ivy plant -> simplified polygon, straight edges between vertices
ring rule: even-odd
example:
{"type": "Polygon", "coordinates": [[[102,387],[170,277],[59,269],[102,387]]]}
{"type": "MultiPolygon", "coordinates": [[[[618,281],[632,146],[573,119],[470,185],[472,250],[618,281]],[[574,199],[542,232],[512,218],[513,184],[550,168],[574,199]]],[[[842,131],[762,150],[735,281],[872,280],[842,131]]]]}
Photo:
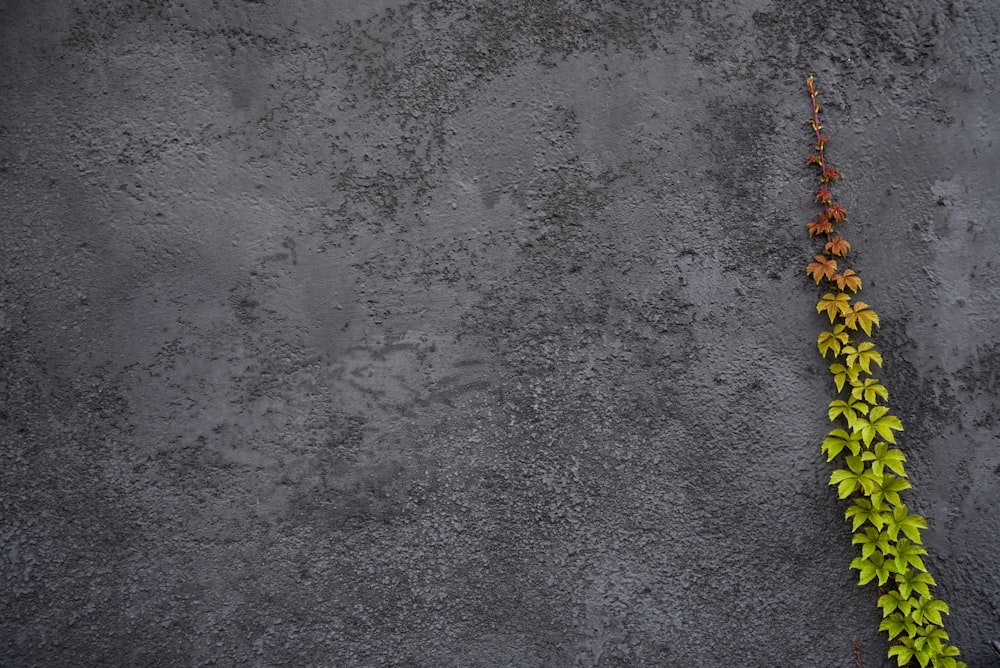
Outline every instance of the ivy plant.
{"type": "Polygon", "coordinates": [[[944,628],[943,616],[949,612],[948,604],[932,595],[935,582],[922,558],[927,552],[922,543],[921,531],[929,527],[923,517],[909,510],[901,495],[911,487],[904,465],[906,457],[896,440],[904,425],[889,407],[889,391],[875,376],[884,361],[870,337],[881,322],[873,308],[857,298],[863,283],[856,271],[845,266],[852,246],[839,234],[848,212],[834,200],[832,189],[842,176],[828,161],[825,149],[830,137],[823,134],[819,116],[820,106],[813,76],[806,82],[812,103],[812,116],[808,121],[816,140],[807,163],[817,168],[819,185],[815,197],[820,213],[806,226],[809,236],[824,244],[806,268],[806,274],[825,289],[815,309],[828,320],[829,329],[820,333],[817,342],[820,355],[828,361],[837,396],[828,407],[828,417],[835,425],[820,446],[827,459],[837,465],[829,479],[846,505],[845,518],[852,523],[853,542],[861,552],[849,565],[857,572],[860,586],[875,583],[883,619],[880,626],[890,641],[888,656],[897,660],[899,667],[967,668],[944,628]]]}

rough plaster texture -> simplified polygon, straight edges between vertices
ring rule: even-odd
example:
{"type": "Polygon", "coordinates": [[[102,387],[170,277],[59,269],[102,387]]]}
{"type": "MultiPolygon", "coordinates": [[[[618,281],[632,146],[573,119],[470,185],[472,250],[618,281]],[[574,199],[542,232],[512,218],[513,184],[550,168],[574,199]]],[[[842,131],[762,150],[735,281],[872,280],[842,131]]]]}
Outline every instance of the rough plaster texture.
{"type": "Polygon", "coordinates": [[[743,0],[736,2],[390,1],[0,0],[0,313],[2,482],[0,663],[6,666],[500,666],[851,666],[856,638],[867,668],[885,663],[874,590],[855,586],[849,531],[820,450],[832,387],[813,343],[821,325],[804,265],[814,251],[803,230],[812,210],[805,76],[818,75],[858,269],[884,324],[877,335],[914,485],[906,501],[929,519],[929,564],[952,611],[948,626],[972,666],[996,665],[984,641],[1000,635],[1000,405],[1000,271],[997,65],[1000,6],[992,1],[862,3],[743,0]]]}

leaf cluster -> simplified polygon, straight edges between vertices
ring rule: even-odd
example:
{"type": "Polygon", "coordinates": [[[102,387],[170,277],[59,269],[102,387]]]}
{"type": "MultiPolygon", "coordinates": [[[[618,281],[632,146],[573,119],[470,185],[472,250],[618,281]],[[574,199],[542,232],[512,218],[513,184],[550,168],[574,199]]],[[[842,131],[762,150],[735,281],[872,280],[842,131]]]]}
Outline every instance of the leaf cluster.
{"type": "Polygon", "coordinates": [[[861,278],[851,269],[842,269],[838,263],[846,261],[852,246],[834,231],[846,220],[846,210],[835,201],[831,188],[842,176],[826,162],[825,148],[830,138],[820,133],[818,94],[812,76],[807,81],[813,105],[813,117],[808,121],[815,135],[814,153],[807,162],[819,169],[819,187],[814,200],[823,208],[817,218],[806,226],[811,237],[822,237],[824,248],[805,269],[818,286],[823,281],[827,290],[816,306],[817,313],[824,314],[832,327],[818,336],[817,345],[821,356],[834,358],[829,367],[838,395],[828,407],[828,418],[837,424],[822,442],[822,452],[839,466],[830,476],[830,484],[836,487],[839,498],[850,502],[844,517],[852,522],[853,542],[862,552],[850,565],[857,572],[860,586],[876,581],[880,595],[878,602],[884,616],[880,627],[892,642],[888,655],[902,667],[965,668],[966,664],[958,660],[959,650],[951,644],[941,616],[950,612],[946,603],[932,596],[931,587],[936,585],[922,558],[927,552],[922,543],[921,531],[928,528],[925,518],[910,512],[900,494],[911,487],[904,465],[906,456],[897,446],[896,435],[904,430],[900,419],[890,412],[888,389],[873,376],[873,368],[882,366],[884,360],[872,341],[860,338],[869,337],[880,324],[879,315],[865,302],[853,300],[862,287],[861,278]]]}

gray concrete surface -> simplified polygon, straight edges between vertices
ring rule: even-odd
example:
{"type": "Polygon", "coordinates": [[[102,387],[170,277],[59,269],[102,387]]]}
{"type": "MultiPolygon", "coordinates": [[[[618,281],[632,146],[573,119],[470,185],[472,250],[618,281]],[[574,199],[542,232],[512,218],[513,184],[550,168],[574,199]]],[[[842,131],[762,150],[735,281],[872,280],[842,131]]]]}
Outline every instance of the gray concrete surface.
{"type": "Polygon", "coordinates": [[[812,214],[805,76],[819,77],[855,262],[884,325],[877,336],[914,483],[906,501],[929,519],[929,564],[952,611],[947,625],[972,667],[998,665],[985,642],[1000,635],[1000,405],[997,64],[1000,6],[990,0],[860,3],[747,0],[720,2],[194,0],[0,1],[0,312],[2,483],[0,663],[5,666],[854,666],[852,639],[860,642],[865,668],[886,664],[874,589],[855,586],[849,531],[820,450],[832,386],[813,345],[821,324],[804,266],[814,251],[803,229],[812,214]]]}

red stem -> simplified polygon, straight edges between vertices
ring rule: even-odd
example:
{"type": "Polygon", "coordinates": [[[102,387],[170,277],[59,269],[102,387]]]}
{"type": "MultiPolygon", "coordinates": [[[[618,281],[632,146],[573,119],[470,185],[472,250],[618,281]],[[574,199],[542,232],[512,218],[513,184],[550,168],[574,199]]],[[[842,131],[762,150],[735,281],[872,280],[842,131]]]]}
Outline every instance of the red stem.
{"type": "Polygon", "coordinates": [[[813,77],[809,77],[807,81],[813,107],[813,121],[812,126],[816,136],[821,170],[825,165],[825,158],[823,144],[821,140],[820,126],[818,113],[819,109],[819,105],[817,99],[818,92],[815,87],[813,77]]]}

